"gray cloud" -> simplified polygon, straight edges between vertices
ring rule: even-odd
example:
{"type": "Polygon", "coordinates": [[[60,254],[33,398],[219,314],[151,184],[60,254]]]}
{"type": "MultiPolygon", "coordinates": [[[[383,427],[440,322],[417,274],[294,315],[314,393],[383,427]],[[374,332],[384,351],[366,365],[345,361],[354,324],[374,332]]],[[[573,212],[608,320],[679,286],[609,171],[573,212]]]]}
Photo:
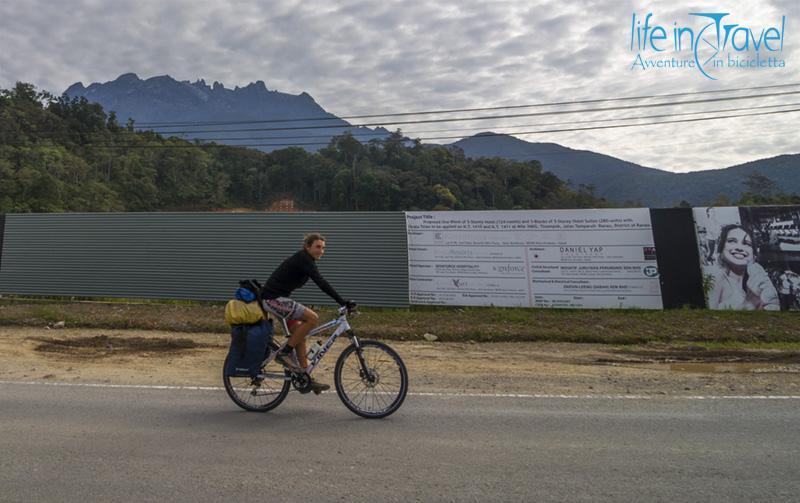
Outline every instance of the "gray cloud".
{"type": "MultiPolygon", "coordinates": [[[[178,79],[220,81],[231,87],[263,79],[269,88],[291,93],[309,92],[327,110],[342,115],[380,112],[489,106],[720,89],[800,82],[800,60],[794,32],[787,33],[784,54],[788,67],[782,70],[727,70],[719,81],[709,81],[693,70],[630,70],[634,55],[629,49],[631,14],[653,13],[655,21],[670,27],[673,21],[692,24],[689,12],[720,10],[717,0],[695,0],[689,3],[599,0],[586,1],[530,0],[489,2],[476,0],[433,2],[419,0],[380,2],[361,0],[330,2],[321,0],[241,1],[227,4],[206,0],[139,1],[37,0],[0,3],[0,88],[24,80],[57,94],[76,81],[107,81],[129,71],[145,77],[168,74],[178,79]]],[[[800,149],[790,131],[797,126],[797,115],[790,115],[613,130],[526,136],[528,141],[550,141],[611,154],[650,166],[676,170],[713,168],[800,149]]],[[[800,13],[800,5],[791,0],[755,1],[726,1],[725,9],[738,21],[762,28],[786,14],[788,32],[800,13]]],[[[571,116],[451,124],[451,129],[473,126],[478,130],[569,120],[571,116]]],[[[429,124],[414,129],[434,129],[429,124]]],[[[598,118],[588,113],[581,119],[598,118]]]]}

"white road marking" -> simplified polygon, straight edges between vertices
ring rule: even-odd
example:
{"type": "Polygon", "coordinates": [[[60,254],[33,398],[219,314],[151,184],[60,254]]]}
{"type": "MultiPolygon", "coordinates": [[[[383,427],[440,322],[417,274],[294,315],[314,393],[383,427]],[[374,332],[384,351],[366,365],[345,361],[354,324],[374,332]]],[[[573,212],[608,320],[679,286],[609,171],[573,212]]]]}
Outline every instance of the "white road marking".
{"type": "Polygon", "coordinates": [[[53,381],[49,382],[45,381],[0,381],[0,384],[23,385],[61,386],[66,387],[114,388],[135,389],[172,390],[209,391],[215,391],[224,390],[224,387],[202,386],[155,385],[114,384],[106,383],[79,383],[61,382],[53,381]]]}
{"type": "MultiPolygon", "coordinates": [[[[800,400],[800,395],[648,395],[616,394],[531,394],[509,393],[456,393],[434,392],[408,392],[409,396],[453,398],[512,398],[535,399],[614,399],[637,400],[672,399],[695,400],[800,400]]],[[[0,384],[15,385],[25,385],[99,388],[134,389],[159,390],[202,391],[224,391],[224,387],[218,386],[145,385],[97,383],[83,383],[32,381],[10,381],[0,380],[0,384]]],[[[333,394],[335,391],[329,391],[324,394],[333,394]]]]}

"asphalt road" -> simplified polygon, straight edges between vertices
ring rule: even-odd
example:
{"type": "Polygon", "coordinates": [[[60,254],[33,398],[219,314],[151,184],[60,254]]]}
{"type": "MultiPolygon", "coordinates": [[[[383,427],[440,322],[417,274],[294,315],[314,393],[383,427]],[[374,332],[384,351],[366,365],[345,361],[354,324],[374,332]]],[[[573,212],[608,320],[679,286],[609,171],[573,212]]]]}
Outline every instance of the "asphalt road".
{"type": "Polygon", "coordinates": [[[258,501],[638,501],[798,501],[800,490],[800,400],[723,400],[588,398],[536,398],[427,396],[411,395],[398,413],[384,420],[365,420],[351,414],[332,393],[321,396],[291,394],[279,408],[265,414],[241,412],[222,391],[72,387],[0,383],[0,501],[258,501]]]}

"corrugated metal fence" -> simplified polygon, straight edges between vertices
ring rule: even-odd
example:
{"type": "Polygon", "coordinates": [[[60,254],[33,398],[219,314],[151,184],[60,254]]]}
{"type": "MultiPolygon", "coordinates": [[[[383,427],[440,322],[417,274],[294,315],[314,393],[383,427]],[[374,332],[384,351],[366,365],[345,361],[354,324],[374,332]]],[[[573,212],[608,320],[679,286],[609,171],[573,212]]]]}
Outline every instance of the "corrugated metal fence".
{"type": "MultiPolygon", "coordinates": [[[[327,239],[326,254],[318,264],[321,272],[343,297],[371,306],[408,306],[408,262],[404,212],[321,213],[140,213],[30,214],[5,215],[5,233],[0,228],[0,293],[63,296],[224,300],[231,297],[239,279],[254,278],[264,281],[279,263],[302,246],[303,234],[320,231],[327,239]]],[[[293,297],[308,304],[330,304],[334,302],[310,282],[293,297]]]]}

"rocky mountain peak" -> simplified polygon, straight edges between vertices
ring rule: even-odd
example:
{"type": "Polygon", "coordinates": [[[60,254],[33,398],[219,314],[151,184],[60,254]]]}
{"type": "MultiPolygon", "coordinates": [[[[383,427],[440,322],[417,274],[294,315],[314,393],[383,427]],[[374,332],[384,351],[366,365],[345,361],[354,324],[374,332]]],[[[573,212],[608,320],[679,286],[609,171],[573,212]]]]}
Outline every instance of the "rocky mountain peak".
{"type": "MultiPolygon", "coordinates": [[[[92,84],[87,88],[81,83],[72,84],[65,93],[71,97],[86,97],[89,101],[101,104],[107,112],[115,111],[119,120],[123,122],[131,118],[137,123],[182,122],[230,122],[284,120],[319,118],[326,120],[318,124],[326,126],[324,130],[278,130],[269,132],[269,146],[256,147],[267,151],[285,147],[291,143],[280,143],[281,137],[328,133],[331,137],[348,131],[371,132],[368,128],[353,128],[344,120],[329,120],[334,116],[328,113],[306,92],[296,95],[269,90],[263,80],[252,82],[243,87],[228,89],[220,81],[213,81],[211,88],[202,77],[194,81],[179,81],[168,75],[160,75],[143,80],[133,73],[127,73],[110,82],[92,84]]],[[[234,135],[225,133],[226,126],[222,125],[214,133],[186,133],[183,138],[234,144],[248,143],[241,139],[250,136],[254,139],[262,138],[266,133],[240,131],[234,135]],[[224,138],[234,136],[240,139],[227,143],[224,138]]],[[[303,146],[309,150],[318,150],[328,142],[322,137],[317,144],[308,142],[303,146]]],[[[304,125],[313,126],[318,125],[312,121],[304,121],[304,125]]],[[[367,140],[376,137],[366,135],[367,140]]]]}

